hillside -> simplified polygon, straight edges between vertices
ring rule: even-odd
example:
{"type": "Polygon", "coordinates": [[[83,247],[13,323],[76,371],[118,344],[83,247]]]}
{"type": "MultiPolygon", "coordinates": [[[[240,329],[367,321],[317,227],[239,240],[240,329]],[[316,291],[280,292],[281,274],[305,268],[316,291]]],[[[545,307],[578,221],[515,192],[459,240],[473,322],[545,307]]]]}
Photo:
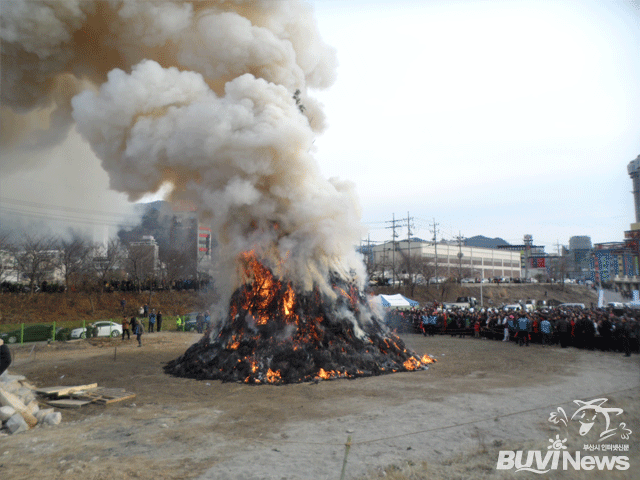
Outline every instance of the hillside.
{"type": "MultiPolygon", "coordinates": [[[[125,314],[132,317],[142,305],[147,304],[169,316],[200,310],[209,309],[215,298],[211,292],[173,292],[113,293],[95,294],[91,296],[76,293],[66,294],[39,293],[34,295],[24,294],[0,294],[0,324],[59,322],[74,320],[95,321],[93,320],[122,317],[121,299],[125,299],[125,314]]],[[[597,293],[593,290],[581,285],[521,284],[483,284],[482,295],[485,306],[498,306],[527,299],[544,300],[560,303],[565,302],[579,302],[589,306],[597,301],[597,293]]],[[[408,287],[393,288],[389,287],[374,288],[368,293],[401,293],[422,303],[434,301],[453,301],[459,296],[472,296],[481,299],[480,285],[473,284],[469,285],[444,284],[437,287],[427,287],[417,286],[412,294],[408,287]]]]}
{"type": "Polygon", "coordinates": [[[125,315],[134,316],[142,305],[146,304],[167,316],[187,313],[192,311],[208,309],[212,302],[213,298],[210,293],[208,297],[204,294],[192,291],[156,292],[151,293],[147,292],[142,293],[118,292],[88,295],[76,293],[67,294],[63,293],[12,294],[6,293],[0,295],[0,324],[33,323],[44,323],[77,320],[95,321],[101,319],[116,318],[120,319],[122,315],[121,300],[125,300],[125,315]]]}
{"type": "Polygon", "coordinates": [[[544,300],[551,304],[564,303],[583,303],[588,307],[593,303],[597,303],[597,292],[591,288],[579,285],[545,284],[482,284],[482,295],[480,284],[468,284],[460,285],[447,283],[437,286],[416,286],[412,294],[409,287],[392,288],[388,287],[378,287],[374,289],[374,293],[400,293],[422,303],[436,301],[440,302],[447,301],[453,301],[460,296],[469,296],[476,297],[479,302],[482,296],[485,306],[498,306],[505,304],[515,303],[521,300],[535,299],[539,303],[544,300]]]}

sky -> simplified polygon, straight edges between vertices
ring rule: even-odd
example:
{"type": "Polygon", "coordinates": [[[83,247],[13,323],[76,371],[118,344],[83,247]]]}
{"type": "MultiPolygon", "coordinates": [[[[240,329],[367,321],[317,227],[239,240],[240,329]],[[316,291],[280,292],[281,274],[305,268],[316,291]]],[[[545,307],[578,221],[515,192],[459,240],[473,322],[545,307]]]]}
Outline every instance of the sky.
{"type": "MultiPolygon", "coordinates": [[[[535,245],[545,245],[547,253],[554,253],[574,235],[589,235],[593,242],[621,241],[635,218],[627,165],[640,154],[640,3],[636,1],[493,1],[357,1],[319,0],[313,3],[323,40],[336,48],[339,65],[335,85],[316,95],[324,103],[329,127],[315,142],[317,159],[325,175],[353,180],[359,195],[363,219],[372,241],[391,240],[391,219],[412,217],[413,235],[432,239],[433,222],[437,224],[438,237],[475,236],[500,237],[513,244],[522,244],[524,234],[532,234],[535,245]]],[[[397,231],[401,238],[407,235],[406,226],[397,231]]]]}
{"type": "MultiPolygon", "coordinates": [[[[354,182],[368,236],[361,240],[382,241],[391,239],[391,220],[411,218],[413,236],[429,239],[435,222],[438,238],[453,239],[456,235],[500,237],[513,244],[520,244],[527,233],[550,254],[575,235],[589,235],[593,242],[621,241],[635,218],[627,165],[640,154],[640,0],[522,0],[516,1],[483,0],[412,1],[404,0],[317,0],[312,2],[323,41],[336,48],[338,63],[336,84],[326,90],[310,92],[324,104],[328,127],[315,141],[313,153],[324,175],[354,182]]],[[[73,130],[65,142],[40,156],[36,168],[31,168],[32,152],[25,153],[20,169],[0,172],[0,194],[4,221],[51,222],[67,225],[74,217],[83,218],[98,239],[114,233],[118,215],[133,213],[124,195],[109,191],[109,179],[86,143],[73,130]],[[57,208],[65,197],[72,209],[57,208]],[[110,223],[110,232],[99,226],[110,223]]],[[[406,222],[399,223],[398,238],[407,238],[406,222]]]]}

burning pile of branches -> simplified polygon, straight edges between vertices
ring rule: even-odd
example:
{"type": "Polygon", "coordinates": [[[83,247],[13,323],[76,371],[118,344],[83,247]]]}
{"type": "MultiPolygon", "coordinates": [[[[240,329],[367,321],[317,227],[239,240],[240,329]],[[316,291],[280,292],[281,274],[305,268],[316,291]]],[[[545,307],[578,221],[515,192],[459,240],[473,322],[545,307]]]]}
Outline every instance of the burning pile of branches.
{"type": "Polygon", "coordinates": [[[179,376],[202,379],[214,379],[255,384],[270,383],[275,384],[304,382],[340,378],[351,378],[422,369],[435,360],[425,355],[421,358],[407,349],[399,338],[387,331],[369,309],[365,298],[354,286],[333,284],[337,294],[334,298],[316,291],[295,294],[293,284],[279,280],[251,254],[245,254],[244,262],[252,280],[237,290],[232,297],[228,318],[217,331],[211,332],[187,350],[184,355],[170,362],[165,368],[167,372],[179,376]]]}

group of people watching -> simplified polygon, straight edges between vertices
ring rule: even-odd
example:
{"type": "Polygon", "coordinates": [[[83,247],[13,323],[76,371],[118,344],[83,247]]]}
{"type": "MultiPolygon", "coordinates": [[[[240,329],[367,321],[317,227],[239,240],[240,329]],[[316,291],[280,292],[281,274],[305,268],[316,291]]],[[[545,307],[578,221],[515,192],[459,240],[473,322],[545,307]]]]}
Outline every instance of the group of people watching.
{"type": "MultiPolygon", "coordinates": [[[[135,335],[138,342],[138,346],[141,346],[141,337],[145,330],[144,321],[145,317],[148,321],[147,331],[151,333],[155,331],[160,332],[162,328],[162,319],[163,319],[161,311],[156,312],[154,308],[149,311],[149,306],[145,305],[138,310],[141,317],[132,316],[129,320],[126,316],[123,316],[122,325],[122,340],[125,341],[125,335],[129,340],[132,332],[135,335]]],[[[123,299],[121,305],[124,311],[125,305],[123,299]]]]}
{"type": "Polygon", "coordinates": [[[446,334],[460,337],[471,336],[490,339],[515,342],[522,346],[538,343],[547,346],[558,344],[563,348],[570,346],[585,349],[599,349],[605,351],[619,351],[630,357],[631,352],[640,353],[640,324],[638,320],[640,313],[633,310],[617,311],[610,309],[555,308],[528,312],[524,310],[512,311],[493,309],[471,311],[467,310],[442,310],[432,307],[388,312],[386,324],[393,330],[420,333],[424,335],[446,334]]]}

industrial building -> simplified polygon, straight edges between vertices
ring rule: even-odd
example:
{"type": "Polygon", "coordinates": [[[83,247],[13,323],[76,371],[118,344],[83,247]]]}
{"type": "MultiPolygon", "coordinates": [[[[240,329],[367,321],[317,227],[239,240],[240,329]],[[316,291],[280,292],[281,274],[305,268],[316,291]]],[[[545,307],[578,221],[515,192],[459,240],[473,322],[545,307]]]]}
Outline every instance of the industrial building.
{"type": "Polygon", "coordinates": [[[505,250],[490,248],[470,247],[454,242],[430,242],[422,240],[402,240],[404,241],[388,242],[370,247],[367,260],[374,270],[389,272],[395,272],[397,276],[409,269],[415,272],[421,269],[428,273],[428,277],[437,279],[460,278],[490,279],[496,277],[517,279],[521,278],[521,260],[519,251],[505,250]]]}

